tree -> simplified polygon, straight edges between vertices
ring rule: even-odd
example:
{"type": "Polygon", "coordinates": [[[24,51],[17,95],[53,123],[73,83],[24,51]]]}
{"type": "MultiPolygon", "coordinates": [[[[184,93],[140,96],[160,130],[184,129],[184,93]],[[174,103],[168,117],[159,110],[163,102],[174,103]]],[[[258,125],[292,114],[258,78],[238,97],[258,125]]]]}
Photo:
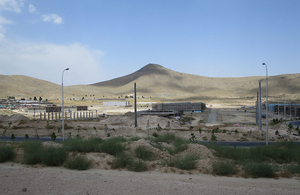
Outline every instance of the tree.
{"type": "Polygon", "coordinates": [[[12,133],[11,138],[13,141],[13,143],[15,139],[15,135],[13,134],[12,133]]]}
{"type": "Polygon", "coordinates": [[[39,101],[42,101],[42,97],[39,97],[39,101]]]}
{"type": "Polygon", "coordinates": [[[51,138],[53,142],[56,138],[56,136],[54,132],[51,134],[51,138]]]}
{"type": "Polygon", "coordinates": [[[34,101],[38,100],[36,99],[38,98],[34,97],[34,101]]]}

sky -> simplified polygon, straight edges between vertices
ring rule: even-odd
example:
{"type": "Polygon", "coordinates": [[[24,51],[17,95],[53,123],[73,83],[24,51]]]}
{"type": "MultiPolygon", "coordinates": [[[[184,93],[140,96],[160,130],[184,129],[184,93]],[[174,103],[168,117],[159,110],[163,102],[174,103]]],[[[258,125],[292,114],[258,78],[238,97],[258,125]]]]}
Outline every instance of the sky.
{"type": "Polygon", "coordinates": [[[0,0],[0,74],[7,75],[24,75],[60,84],[63,76],[64,85],[90,84],[105,81],[130,74],[150,63],[158,64],[175,71],[209,77],[233,77],[266,76],[266,67],[261,65],[266,62],[269,76],[300,73],[300,0],[146,0],[0,0]],[[69,71],[63,70],[69,67],[69,71]]]}

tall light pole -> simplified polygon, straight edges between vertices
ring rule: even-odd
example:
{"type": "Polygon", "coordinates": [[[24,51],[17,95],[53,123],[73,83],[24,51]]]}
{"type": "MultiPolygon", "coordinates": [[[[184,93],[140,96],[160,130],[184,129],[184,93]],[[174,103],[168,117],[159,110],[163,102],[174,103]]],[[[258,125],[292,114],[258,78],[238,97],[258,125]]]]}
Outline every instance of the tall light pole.
{"type": "Polygon", "coordinates": [[[63,79],[64,71],[69,70],[69,68],[67,68],[63,70],[62,75],[62,126],[63,138],[63,142],[64,140],[64,105],[63,90],[63,79]]]}
{"type": "Polygon", "coordinates": [[[286,99],[285,94],[283,94],[284,96],[284,114],[285,124],[286,122],[286,104],[285,103],[286,99]]]}
{"type": "Polygon", "coordinates": [[[266,145],[268,145],[268,74],[267,65],[266,63],[262,63],[262,66],[263,64],[266,68],[266,145]]]}

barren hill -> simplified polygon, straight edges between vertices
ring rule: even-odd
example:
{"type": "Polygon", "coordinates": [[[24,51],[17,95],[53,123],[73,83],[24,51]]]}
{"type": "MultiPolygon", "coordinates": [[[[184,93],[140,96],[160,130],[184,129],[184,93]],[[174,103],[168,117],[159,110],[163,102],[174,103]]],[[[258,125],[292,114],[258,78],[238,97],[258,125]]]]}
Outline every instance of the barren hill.
{"type": "MultiPolygon", "coordinates": [[[[265,93],[265,77],[250,77],[228,78],[216,78],[182,73],[171,70],[155,64],[148,64],[139,70],[131,74],[103,82],[96,83],[91,85],[82,85],[66,86],[64,91],[66,98],[72,98],[89,97],[91,96],[96,98],[124,96],[133,94],[133,84],[136,83],[138,96],[150,97],[155,97],[161,99],[177,100],[209,98],[211,99],[234,98],[255,98],[258,90],[258,82],[262,79],[262,92],[265,93]]],[[[61,94],[61,86],[53,83],[25,76],[17,75],[0,75],[0,91],[2,98],[6,96],[26,97],[41,96],[49,99],[54,98],[60,98],[61,94]]],[[[269,76],[269,96],[277,97],[287,93],[287,98],[294,99],[300,98],[300,74],[291,74],[287,75],[269,76]]]]}
{"type": "MultiPolygon", "coordinates": [[[[256,93],[258,90],[258,86],[259,80],[262,80],[262,91],[265,92],[265,77],[250,77],[228,78],[214,78],[176,72],[159,65],[153,64],[148,64],[139,70],[129,75],[107,81],[94,84],[91,86],[104,87],[110,87],[113,94],[132,94],[133,90],[133,83],[137,83],[138,92],[149,95],[170,99],[178,99],[186,97],[201,97],[224,98],[256,97],[256,93]]],[[[284,94],[292,94],[298,97],[300,92],[300,74],[291,74],[287,75],[269,76],[269,91],[270,95],[276,96],[284,94]]]]}

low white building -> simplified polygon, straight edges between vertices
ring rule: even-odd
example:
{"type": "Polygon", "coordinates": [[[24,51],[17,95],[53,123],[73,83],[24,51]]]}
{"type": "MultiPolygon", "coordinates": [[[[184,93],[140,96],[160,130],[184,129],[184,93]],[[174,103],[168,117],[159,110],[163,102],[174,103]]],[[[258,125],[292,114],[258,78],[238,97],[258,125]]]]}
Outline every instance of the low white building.
{"type": "Polygon", "coordinates": [[[116,106],[123,107],[131,105],[130,104],[130,102],[128,101],[106,101],[108,102],[103,102],[103,106],[111,107],[116,106]]]}

